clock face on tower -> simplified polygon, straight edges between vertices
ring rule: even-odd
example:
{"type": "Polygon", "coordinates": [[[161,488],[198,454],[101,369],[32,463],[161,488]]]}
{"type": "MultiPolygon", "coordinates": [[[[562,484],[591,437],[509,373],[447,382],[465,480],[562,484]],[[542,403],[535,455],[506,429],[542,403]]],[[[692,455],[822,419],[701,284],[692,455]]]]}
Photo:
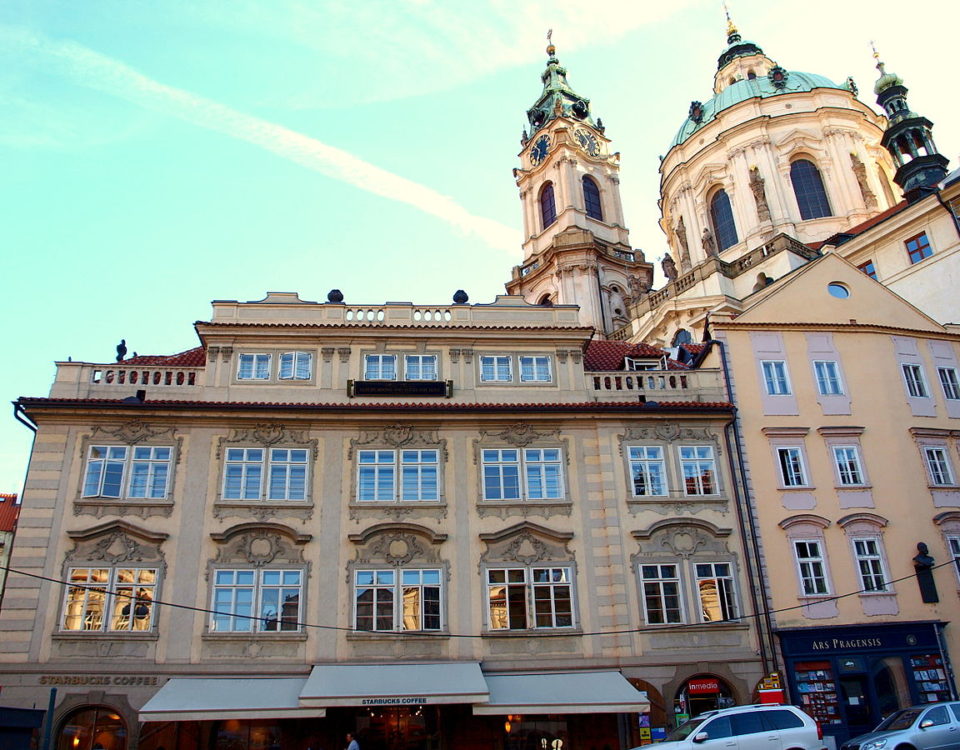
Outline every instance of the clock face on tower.
{"type": "Polygon", "coordinates": [[[542,135],[535,143],[530,152],[530,158],[533,165],[537,166],[542,163],[546,157],[549,150],[549,139],[547,135],[542,135]]]}
{"type": "Polygon", "coordinates": [[[597,156],[600,152],[600,145],[596,136],[592,133],[584,129],[580,128],[575,131],[575,136],[581,147],[589,156],[597,156]]]}

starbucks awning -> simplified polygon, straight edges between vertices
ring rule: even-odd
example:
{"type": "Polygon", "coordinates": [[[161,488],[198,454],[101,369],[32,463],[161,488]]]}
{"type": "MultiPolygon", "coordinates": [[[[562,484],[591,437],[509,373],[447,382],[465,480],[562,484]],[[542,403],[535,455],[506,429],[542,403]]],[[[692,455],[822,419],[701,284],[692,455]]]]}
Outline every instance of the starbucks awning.
{"type": "Polygon", "coordinates": [[[617,670],[599,671],[555,672],[504,674],[486,674],[485,678],[490,691],[489,701],[473,706],[473,713],[480,715],[590,713],[623,713],[644,712],[649,710],[646,693],[635,689],[617,670]]]}
{"type": "Polygon", "coordinates": [[[391,706],[437,704],[468,704],[486,702],[490,693],[478,662],[443,662],[435,663],[346,664],[319,665],[314,667],[300,694],[300,706],[391,706]]]}
{"type": "Polygon", "coordinates": [[[307,678],[172,678],[140,710],[140,722],[228,719],[249,719],[322,717],[326,714],[322,708],[301,706],[299,696],[307,678]]]}

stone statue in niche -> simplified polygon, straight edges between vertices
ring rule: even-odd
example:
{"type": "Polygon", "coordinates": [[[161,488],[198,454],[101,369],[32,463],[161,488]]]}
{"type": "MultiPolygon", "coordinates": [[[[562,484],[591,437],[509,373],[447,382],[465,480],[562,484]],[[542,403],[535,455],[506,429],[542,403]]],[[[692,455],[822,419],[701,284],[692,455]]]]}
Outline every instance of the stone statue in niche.
{"type": "Polygon", "coordinates": [[[858,185],[866,207],[870,209],[876,208],[878,204],[876,196],[869,186],[867,179],[866,168],[862,161],[856,153],[851,153],[850,156],[852,166],[858,185]]]}
{"type": "Polygon", "coordinates": [[[920,541],[917,545],[918,554],[913,559],[917,581],[922,601],[926,603],[935,603],[940,602],[933,574],[935,560],[929,553],[928,545],[920,541]]]}
{"type": "Polygon", "coordinates": [[[661,262],[661,268],[669,283],[675,281],[678,276],[676,265],[669,253],[667,252],[661,262]]]}
{"type": "Polygon", "coordinates": [[[702,236],[702,246],[708,258],[709,257],[717,257],[718,255],[717,247],[715,239],[709,227],[705,227],[702,236]]]}
{"type": "Polygon", "coordinates": [[[754,166],[750,170],[750,187],[753,193],[755,202],[757,207],[758,217],[761,222],[770,220],[770,212],[765,193],[765,179],[760,175],[758,167],[754,166]]]}
{"type": "Polygon", "coordinates": [[[631,275],[628,279],[629,293],[627,297],[630,304],[636,304],[650,289],[650,284],[643,278],[637,275],[631,275]]]}
{"type": "Polygon", "coordinates": [[[691,265],[690,260],[687,233],[682,215],[675,229],[675,232],[680,250],[678,250],[681,270],[685,272],[690,269],[691,265]]]}

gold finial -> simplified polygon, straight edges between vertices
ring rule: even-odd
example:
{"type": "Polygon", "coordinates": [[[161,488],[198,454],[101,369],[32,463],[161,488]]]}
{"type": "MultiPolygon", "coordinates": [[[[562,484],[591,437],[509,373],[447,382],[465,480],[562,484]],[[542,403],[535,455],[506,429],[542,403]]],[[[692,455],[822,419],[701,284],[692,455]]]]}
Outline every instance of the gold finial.
{"type": "Polygon", "coordinates": [[[548,44],[546,49],[547,55],[554,56],[556,49],[552,42],[552,38],[553,30],[548,28],[547,37],[548,44]]]}
{"type": "Polygon", "coordinates": [[[876,68],[880,71],[882,75],[885,74],[885,64],[880,60],[880,56],[875,44],[875,42],[871,39],[870,44],[873,52],[873,56],[876,61],[876,68]]]}
{"type": "Polygon", "coordinates": [[[727,35],[729,36],[738,33],[738,29],[732,20],[728,5],[727,6],[726,0],[723,0],[722,3],[724,10],[727,22],[727,35]]]}

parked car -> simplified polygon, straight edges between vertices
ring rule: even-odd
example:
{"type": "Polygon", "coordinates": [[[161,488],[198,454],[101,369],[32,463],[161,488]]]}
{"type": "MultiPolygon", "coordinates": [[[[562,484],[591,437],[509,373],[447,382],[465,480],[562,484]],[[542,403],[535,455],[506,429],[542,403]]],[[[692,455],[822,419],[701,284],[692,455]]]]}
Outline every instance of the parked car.
{"type": "Polygon", "coordinates": [[[886,718],[872,731],[849,740],[842,745],[842,750],[955,750],[960,748],[960,702],[941,702],[908,707],[898,710],[886,718]]]}
{"type": "Polygon", "coordinates": [[[729,750],[825,750],[822,732],[817,724],[809,715],[792,705],[761,705],[740,706],[707,712],[689,720],[669,734],[662,743],[656,743],[657,750],[729,750]]]}

